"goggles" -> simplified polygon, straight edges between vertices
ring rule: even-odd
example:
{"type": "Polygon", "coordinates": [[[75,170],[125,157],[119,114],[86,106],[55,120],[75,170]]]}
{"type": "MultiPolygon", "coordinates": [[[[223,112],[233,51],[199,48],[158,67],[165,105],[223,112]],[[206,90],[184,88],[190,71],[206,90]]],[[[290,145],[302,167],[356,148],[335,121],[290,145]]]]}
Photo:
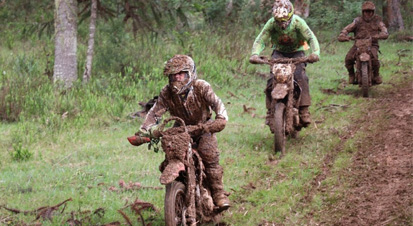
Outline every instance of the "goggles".
{"type": "Polygon", "coordinates": [[[287,16],[281,17],[274,17],[275,20],[279,22],[285,22],[291,19],[291,18],[293,14],[293,12],[290,12],[287,16]]]}

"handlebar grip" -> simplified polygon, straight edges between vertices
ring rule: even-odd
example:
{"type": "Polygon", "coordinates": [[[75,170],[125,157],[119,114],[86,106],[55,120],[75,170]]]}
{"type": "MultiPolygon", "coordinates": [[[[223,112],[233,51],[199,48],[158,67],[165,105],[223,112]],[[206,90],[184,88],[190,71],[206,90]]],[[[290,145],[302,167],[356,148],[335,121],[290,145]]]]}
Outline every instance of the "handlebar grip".
{"type": "Polygon", "coordinates": [[[131,144],[135,146],[139,146],[145,143],[149,143],[151,141],[149,137],[147,137],[135,136],[137,135],[133,136],[127,138],[130,143],[131,144]]]}

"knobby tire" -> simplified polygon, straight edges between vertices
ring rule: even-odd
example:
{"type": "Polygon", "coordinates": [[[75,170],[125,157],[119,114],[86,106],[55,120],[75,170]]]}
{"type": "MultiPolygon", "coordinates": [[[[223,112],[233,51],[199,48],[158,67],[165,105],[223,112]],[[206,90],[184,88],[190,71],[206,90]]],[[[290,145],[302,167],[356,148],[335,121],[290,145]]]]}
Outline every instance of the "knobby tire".
{"type": "Polygon", "coordinates": [[[281,102],[277,103],[276,103],[275,107],[274,118],[274,149],[275,153],[280,152],[281,152],[281,156],[285,154],[285,143],[286,139],[285,126],[285,104],[281,102]]]}
{"type": "Polygon", "coordinates": [[[186,208],[185,203],[185,185],[180,182],[174,181],[166,186],[166,191],[164,203],[165,221],[165,226],[176,226],[185,225],[185,214],[184,212],[186,208]]]}
{"type": "Polygon", "coordinates": [[[368,92],[369,88],[369,75],[368,66],[368,62],[362,62],[361,69],[361,84],[363,97],[367,97],[369,96],[368,92]]]}

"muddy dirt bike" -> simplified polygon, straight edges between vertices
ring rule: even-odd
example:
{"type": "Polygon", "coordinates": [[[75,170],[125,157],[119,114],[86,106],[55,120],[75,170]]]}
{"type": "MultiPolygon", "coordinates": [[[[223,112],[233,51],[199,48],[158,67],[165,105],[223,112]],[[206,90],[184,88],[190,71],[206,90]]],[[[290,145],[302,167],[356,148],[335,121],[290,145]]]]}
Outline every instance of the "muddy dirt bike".
{"type": "Polygon", "coordinates": [[[133,136],[127,138],[132,145],[138,146],[147,143],[157,143],[161,141],[162,146],[166,159],[159,167],[162,173],[160,180],[161,184],[166,185],[166,192],[164,201],[165,225],[169,226],[186,225],[194,226],[198,223],[212,222],[219,222],[222,210],[215,206],[211,194],[210,190],[206,183],[206,177],[202,160],[197,151],[193,148],[190,134],[199,134],[201,130],[199,126],[186,126],[184,121],[177,117],[171,117],[167,119],[148,137],[143,136],[138,133],[133,136]],[[165,126],[168,122],[173,121],[181,126],[165,129],[165,126]]]}
{"type": "Polygon", "coordinates": [[[294,138],[298,136],[298,133],[304,125],[300,122],[299,111],[299,105],[301,97],[301,86],[294,80],[295,64],[310,62],[307,57],[294,58],[269,59],[264,56],[260,56],[261,62],[252,62],[258,64],[265,64],[270,65],[271,72],[274,76],[271,95],[272,99],[271,106],[271,114],[273,114],[273,119],[269,124],[271,132],[274,134],[274,152],[281,152],[281,156],[285,155],[285,147],[286,137],[289,135],[294,138]]]}
{"type": "Polygon", "coordinates": [[[363,97],[369,97],[368,91],[370,86],[372,86],[373,71],[372,64],[372,55],[370,50],[372,46],[372,38],[364,39],[357,39],[349,36],[350,40],[354,40],[357,48],[356,54],[355,59],[356,57],[356,75],[355,80],[356,78],[355,84],[358,83],[361,88],[363,97]]]}

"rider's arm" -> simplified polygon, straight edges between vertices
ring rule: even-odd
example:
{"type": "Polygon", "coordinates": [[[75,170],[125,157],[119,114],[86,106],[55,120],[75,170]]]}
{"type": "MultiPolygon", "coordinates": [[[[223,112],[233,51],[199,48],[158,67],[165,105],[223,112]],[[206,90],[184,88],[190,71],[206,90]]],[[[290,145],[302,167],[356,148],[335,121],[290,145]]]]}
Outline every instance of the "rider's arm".
{"type": "Polygon", "coordinates": [[[338,37],[338,40],[341,41],[348,41],[347,35],[351,32],[354,32],[356,27],[356,25],[358,18],[355,18],[352,23],[348,25],[344,28],[343,29],[338,37]]]}
{"type": "Polygon", "coordinates": [[[256,38],[254,42],[251,55],[260,55],[261,52],[265,49],[266,45],[266,43],[268,43],[270,39],[270,31],[273,24],[274,19],[272,18],[268,20],[264,27],[256,38]]]}
{"type": "Polygon", "coordinates": [[[387,39],[389,35],[387,29],[385,25],[381,20],[379,23],[379,27],[380,33],[373,38],[378,39],[383,39],[381,40],[387,39]]]}
{"type": "Polygon", "coordinates": [[[311,48],[313,54],[315,54],[318,56],[320,56],[320,48],[319,43],[316,37],[305,21],[302,19],[297,17],[298,22],[299,20],[299,24],[298,28],[302,35],[309,44],[311,48]]]}
{"type": "Polygon", "coordinates": [[[142,130],[147,131],[152,127],[156,125],[157,125],[159,117],[160,118],[167,110],[167,106],[166,108],[165,101],[164,92],[166,91],[166,87],[164,87],[159,96],[159,97],[154,105],[149,111],[143,123],[140,128],[142,130]]]}
{"type": "Polygon", "coordinates": [[[225,127],[227,120],[228,122],[228,117],[227,112],[223,103],[219,97],[215,94],[210,84],[207,82],[203,80],[199,80],[196,82],[202,83],[202,93],[204,98],[206,102],[216,114],[216,116],[215,120],[211,122],[207,122],[206,125],[205,129],[209,132],[214,133],[222,131],[225,127]]]}

